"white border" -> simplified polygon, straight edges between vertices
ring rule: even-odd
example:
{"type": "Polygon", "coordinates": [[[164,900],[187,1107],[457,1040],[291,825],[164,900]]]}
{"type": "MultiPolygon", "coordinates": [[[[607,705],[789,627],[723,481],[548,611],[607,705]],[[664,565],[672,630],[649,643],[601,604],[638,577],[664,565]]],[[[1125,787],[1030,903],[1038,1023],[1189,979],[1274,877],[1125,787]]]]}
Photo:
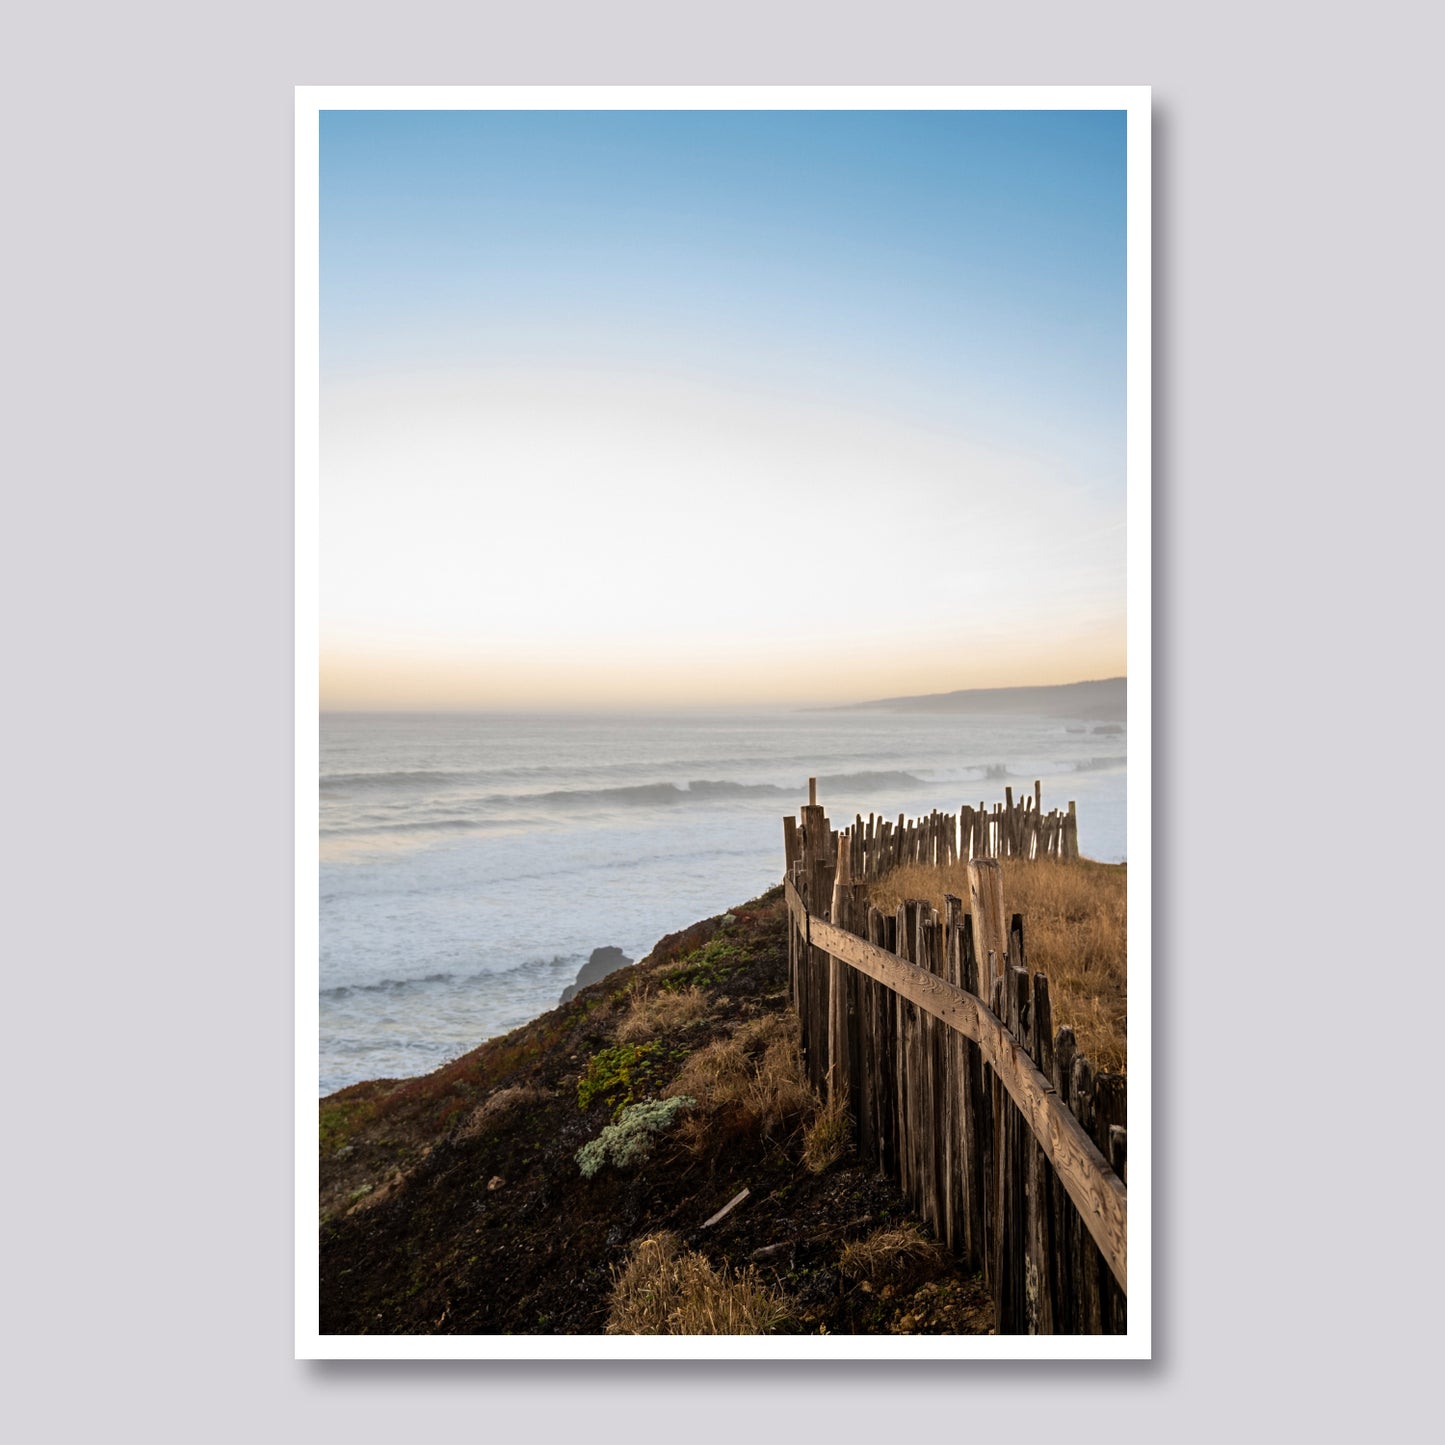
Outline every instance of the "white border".
{"type": "Polygon", "coordinates": [[[296,87],[296,423],[296,670],[296,1358],[301,1359],[1084,1359],[1149,1359],[1152,1338],[1151,796],[1151,185],[1150,88],[1142,86],[950,87],[593,86],[559,87],[300,86],[296,87]],[[1124,110],[1127,114],[1127,543],[1129,714],[1128,826],[1130,879],[1128,1032],[1130,1041],[1129,1328],[1126,1336],[875,1337],[337,1336],[318,1333],[319,1291],[317,1090],[318,1086],[318,711],[319,565],[319,112],[324,109],[423,110],[931,110],[1124,110]]]}

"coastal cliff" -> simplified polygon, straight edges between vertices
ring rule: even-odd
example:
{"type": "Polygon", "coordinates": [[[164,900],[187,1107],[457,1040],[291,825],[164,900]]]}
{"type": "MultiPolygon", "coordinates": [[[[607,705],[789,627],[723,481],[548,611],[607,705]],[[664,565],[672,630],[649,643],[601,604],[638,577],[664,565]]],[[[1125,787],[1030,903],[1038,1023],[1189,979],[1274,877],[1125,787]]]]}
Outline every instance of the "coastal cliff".
{"type": "Polygon", "coordinates": [[[320,1330],[340,1334],[691,1332],[866,1333],[987,1333],[993,1316],[981,1282],[939,1249],[905,1205],[895,1185],[856,1164],[846,1120],[827,1109],[803,1080],[788,995],[786,938],[780,888],[664,939],[639,964],[587,986],[558,1008],[419,1079],[361,1082],[320,1101],[320,1330]],[[735,1307],[746,1295],[761,1311],[727,1316],[627,1313],[627,1285],[650,1260],[662,1260],[672,1280],[713,1281],[735,1307]]]}

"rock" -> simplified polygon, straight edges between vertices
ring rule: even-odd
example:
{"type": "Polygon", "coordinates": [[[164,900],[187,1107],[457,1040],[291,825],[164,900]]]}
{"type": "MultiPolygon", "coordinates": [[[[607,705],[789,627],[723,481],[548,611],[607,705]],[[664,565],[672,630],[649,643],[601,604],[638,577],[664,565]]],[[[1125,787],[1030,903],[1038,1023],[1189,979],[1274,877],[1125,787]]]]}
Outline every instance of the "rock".
{"type": "Polygon", "coordinates": [[[505,1186],[506,1181],[501,1176],[493,1176],[489,1181],[487,1186],[488,1192],[495,1192],[505,1186]]]}
{"type": "Polygon", "coordinates": [[[559,1003],[567,1003],[582,989],[633,963],[620,949],[614,946],[605,946],[593,950],[588,960],[579,971],[575,982],[563,991],[559,1003]]]}

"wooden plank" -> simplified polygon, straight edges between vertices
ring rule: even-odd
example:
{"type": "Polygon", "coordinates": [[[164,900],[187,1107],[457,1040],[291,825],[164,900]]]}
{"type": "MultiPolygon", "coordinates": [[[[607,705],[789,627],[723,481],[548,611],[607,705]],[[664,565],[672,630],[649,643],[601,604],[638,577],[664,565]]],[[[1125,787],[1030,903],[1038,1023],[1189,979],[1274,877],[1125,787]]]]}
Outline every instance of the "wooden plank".
{"type": "Polygon", "coordinates": [[[744,1187],[718,1211],[702,1224],[701,1228],[709,1228],[719,1222],[737,1206],[745,1200],[750,1194],[750,1187],[744,1187]]]}
{"type": "MultiPolygon", "coordinates": [[[[966,1071],[963,1081],[963,1103],[965,1138],[965,1162],[966,1232],[969,1265],[981,1269],[986,1256],[987,1238],[985,1215],[987,1160],[990,1143],[982,1054],[976,1041],[964,1039],[966,1071]]],[[[960,926],[960,988],[976,996],[978,973],[971,918],[965,914],[960,926]]]]}
{"type": "Polygon", "coordinates": [[[1127,1081],[1125,1076],[1115,1073],[1099,1072],[1094,1079],[1094,1117],[1091,1132],[1102,1153],[1107,1152],[1110,1127],[1127,1124],[1127,1081]]]}
{"type": "Polygon", "coordinates": [[[976,956],[980,964],[979,995],[984,998],[991,997],[995,974],[983,970],[992,953],[1001,964],[1007,952],[1007,921],[1004,914],[1001,867],[997,859],[986,857],[970,862],[968,870],[971,912],[976,956]]]}
{"type": "MultiPolygon", "coordinates": [[[[947,1081],[947,1048],[955,1033],[931,1017],[926,1020],[929,1032],[931,1085],[928,1091],[930,1119],[931,1178],[937,1236],[951,1246],[953,1225],[950,1204],[950,1182],[954,1163],[949,1146],[951,1134],[951,1099],[947,1081]]],[[[938,912],[930,907],[926,929],[927,941],[926,966],[935,976],[944,977],[944,928],[938,912]]]]}
{"type": "MultiPolygon", "coordinates": [[[[918,1019],[916,1067],[919,1172],[918,1183],[920,1211],[928,1224],[938,1233],[936,1162],[937,1127],[935,1107],[937,1096],[937,1076],[934,1070],[934,1042],[939,1025],[930,1015],[920,1012],[918,1019]]],[[[930,917],[933,910],[926,902],[920,902],[915,917],[916,932],[914,958],[916,966],[932,973],[930,917]]],[[[925,849],[929,843],[927,826],[925,832],[925,849]]]]}
{"type": "MultiPolygon", "coordinates": [[[[848,971],[840,959],[830,956],[827,963],[827,989],[828,1065],[826,1079],[827,1096],[831,1103],[836,1097],[847,1101],[851,1094],[851,1062],[848,1045],[848,971]]],[[[847,831],[838,835],[835,873],[830,906],[830,918],[839,927],[849,928],[848,905],[851,900],[851,836],[847,831]]]]}
{"type": "Polygon", "coordinates": [[[1033,976],[1033,1026],[1034,1046],[1032,1050],[1034,1059],[1044,1077],[1053,1080],[1054,1036],[1048,980],[1044,972],[1035,972],[1033,976]]]}
{"type": "Polygon", "coordinates": [[[1064,1025],[1059,1028],[1055,1037],[1054,1050],[1055,1059],[1053,1077],[1056,1090],[1064,1105],[1072,1105],[1072,1071],[1077,1052],[1076,1038],[1071,1027],[1064,1025]]]}
{"type": "MultiPolygon", "coordinates": [[[[965,1081],[967,1073],[967,1042],[957,1031],[943,1027],[940,1031],[944,1058],[945,1169],[947,1245],[957,1255],[967,1258],[968,1236],[966,1188],[968,1169],[967,1135],[965,1116],[965,1081]]],[[[961,899],[953,895],[944,895],[942,975],[947,983],[961,987],[961,934],[965,915],[961,899]]]]}
{"type": "MultiPolygon", "coordinates": [[[[999,1333],[1016,1331],[1015,1299],[1006,1248],[1010,1235],[1008,1226],[1012,1171],[1012,1144],[1015,1113],[1009,1106],[1007,1093],[994,1068],[985,1069],[992,1126],[992,1173],[989,1185],[989,1262],[986,1281],[995,1305],[995,1330],[999,1333]]],[[[991,950],[986,961],[986,974],[992,978],[989,1003],[992,1014],[1002,1022],[1006,1014],[1006,991],[1003,977],[995,971],[995,957],[991,950]]]]}
{"type": "Polygon", "coordinates": [[[1092,1140],[1094,1116],[1093,1112],[1095,1071],[1091,1062],[1083,1054],[1074,1058],[1070,1105],[1072,1113],[1092,1140]]]}
{"type": "MultiPolygon", "coordinates": [[[[876,1155],[880,1168],[889,1175],[895,1175],[897,1164],[893,1080],[896,1068],[889,1008],[892,997],[891,991],[875,980],[868,979],[872,992],[870,1026],[873,1034],[874,1068],[872,1087],[876,1155]]],[[[887,928],[885,916],[876,908],[869,908],[869,941],[881,951],[886,951],[887,928]]]]}
{"type": "Polygon", "coordinates": [[[832,896],[830,900],[829,913],[830,920],[842,927],[848,927],[848,921],[844,914],[841,897],[852,885],[852,869],[851,865],[853,841],[850,833],[844,832],[839,835],[837,842],[837,858],[832,896]]]}
{"type": "MultiPolygon", "coordinates": [[[[896,1072],[895,1111],[898,1135],[898,1179],[905,1196],[911,1195],[913,1173],[912,1149],[914,1141],[909,1111],[911,1088],[911,1013],[905,994],[895,989],[890,989],[894,1005],[894,1027],[896,1042],[896,1072]]],[[[907,961],[911,942],[908,903],[899,903],[895,914],[894,945],[897,957],[907,961]]]]}
{"type": "MultiPolygon", "coordinates": [[[[1055,1332],[1080,1333],[1083,1329],[1079,1297],[1079,1281],[1082,1270],[1080,1260],[1085,1241],[1080,1217],[1056,1175],[1053,1182],[1053,1205],[1055,1217],[1055,1261],[1057,1301],[1055,1332]]],[[[1072,1067],[1078,1049],[1072,1028],[1066,1025],[1060,1027],[1055,1035],[1053,1079],[1061,1101],[1067,1106],[1071,1097],[1072,1067]]]]}
{"type": "MultiPolygon", "coordinates": [[[[1097,1334],[1103,1332],[1103,1317],[1098,1260],[1089,1240],[1083,1240],[1076,1250],[1073,1265],[1080,1333],[1097,1334]]],[[[1071,1110],[1092,1139],[1094,1112],[1094,1067],[1087,1057],[1080,1054],[1074,1059],[1071,1089],[1071,1110]]]]}
{"type": "MultiPolygon", "coordinates": [[[[812,919],[809,934],[811,944],[883,983],[901,998],[978,1043],[984,1057],[1026,1119],[1122,1288],[1127,1291],[1127,1194],[1085,1129],[1064,1105],[1052,1082],[1045,1079],[1020,1045],[979,998],[828,923],[812,919]]],[[[789,882],[784,892],[796,893],[789,882]]]]}
{"type": "MultiPolygon", "coordinates": [[[[1028,1334],[1046,1333],[1045,1320],[1049,1313],[1044,1295],[1049,1270],[1041,1252],[1044,1231],[1041,1200],[1042,1179],[1049,1172],[1040,1148],[1028,1130],[1020,1127],[1015,1131],[1012,1167],[1014,1174],[1013,1231],[1013,1256],[1017,1261],[1018,1327],[1028,1334]]],[[[1025,965],[1022,915],[1013,914],[1010,927],[1008,978],[1012,995],[1009,1008],[1011,1029],[1031,1058],[1037,1060],[1036,1025],[1033,1006],[1033,981],[1025,965]]]]}
{"type": "MultiPolygon", "coordinates": [[[[873,999],[879,984],[854,970],[849,970],[855,989],[853,1000],[854,1017],[851,1021],[851,1031],[856,1046],[854,1080],[854,1119],[859,1157],[866,1163],[876,1163],[878,1156],[876,1116],[876,1082],[878,1063],[874,1043],[873,999]]],[[[861,898],[854,915],[855,928],[860,926],[864,936],[872,937],[872,919],[876,912],[861,898]]]]}
{"type": "Polygon", "coordinates": [[[1015,967],[1010,962],[1006,977],[1006,984],[1009,989],[1008,1011],[1010,1031],[1031,1059],[1030,1032],[1032,995],[1031,980],[1026,969],[1015,967]]]}
{"type": "Polygon", "coordinates": [[[809,1080],[821,1093],[825,1090],[830,1061],[829,976],[832,965],[828,957],[811,944],[811,930],[816,919],[826,914],[831,902],[833,878],[833,838],[824,809],[814,803],[803,808],[803,897],[808,914],[805,930],[810,945],[804,950],[803,1010],[800,1014],[803,1027],[804,1059],[809,1080]]]}
{"type": "MultiPolygon", "coordinates": [[[[1126,1124],[1127,1080],[1122,1074],[1100,1072],[1095,1076],[1093,1096],[1093,1138],[1107,1158],[1112,1148],[1112,1135],[1126,1124]]],[[[1096,1262],[1096,1287],[1099,1304],[1099,1326],[1102,1332],[1114,1334],[1126,1332],[1127,1326],[1127,1305],[1125,1297],[1101,1260],[1096,1262]]]]}

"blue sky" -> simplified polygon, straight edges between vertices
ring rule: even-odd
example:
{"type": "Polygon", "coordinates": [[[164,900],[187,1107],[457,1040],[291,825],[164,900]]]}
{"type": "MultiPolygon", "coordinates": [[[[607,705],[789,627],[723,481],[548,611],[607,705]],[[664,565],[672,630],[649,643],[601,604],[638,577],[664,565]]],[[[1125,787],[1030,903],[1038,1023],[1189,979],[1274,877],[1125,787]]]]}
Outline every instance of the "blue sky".
{"type": "MultiPolygon", "coordinates": [[[[562,618],[514,636],[482,583],[457,581],[449,621],[446,589],[430,585],[430,612],[414,607],[398,574],[368,597],[359,577],[376,569],[400,513],[378,497],[397,484],[420,490],[423,519],[408,527],[401,570],[426,567],[427,528],[495,535],[491,517],[525,525],[509,494],[545,486],[556,501],[605,486],[644,521],[665,490],[717,517],[716,493],[765,470],[782,505],[818,495],[805,454],[839,448],[838,482],[851,506],[883,497],[930,507],[946,536],[972,517],[975,542],[1000,547],[1014,517],[1021,548],[1042,530],[1065,606],[1085,598],[1092,640],[1079,662],[1096,659],[1103,612],[1113,615],[1115,669],[1123,671],[1125,258],[1125,118],[1115,112],[469,112],[323,112],[321,128],[321,316],[323,407],[323,631],[364,670],[362,655],[426,644],[442,665],[495,673],[511,642],[532,655],[569,644],[562,618]],[[1066,535],[1048,536],[1051,486],[1076,537],[1118,536],[1104,550],[1084,542],[1072,573],[1066,535]],[[872,485],[855,460],[888,457],[891,436],[901,457],[922,447],[913,469],[877,464],[872,485]],[[736,442],[735,467],[690,468],[684,426],[713,463],[736,442]],[[552,447],[552,461],[532,476],[528,434],[552,447]],[[558,432],[577,434],[576,469],[555,451],[558,432]],[[406,461],[406,437],[423,441],[426,477],[406,461]],[[670,482],[645,479],[666,460],[670,482]]],[[[756,617],[726,609],[694,620],[745,657],[756,617]]],[[[1043,682],[1065,664],[1032,617],[1015,635],[1043,682]]],[[[803,686],[807,697],[871,695],[864,677],[817,674],[803,686]]],[[[680,506],[649,545],[676,543],[680,506]]],[[[581,536],[562,540],[573,567],[587,567],[581,536]]],[[[615,661],[646,671],[644,642],[615,661]]],[[[944,676],[918,692],[971,684],[944,676]]],[[[641,609],[611,619],[635,630],[641,609]]],[[[1008,634],[1007,610],[989,624],[1008,634]]]]}

